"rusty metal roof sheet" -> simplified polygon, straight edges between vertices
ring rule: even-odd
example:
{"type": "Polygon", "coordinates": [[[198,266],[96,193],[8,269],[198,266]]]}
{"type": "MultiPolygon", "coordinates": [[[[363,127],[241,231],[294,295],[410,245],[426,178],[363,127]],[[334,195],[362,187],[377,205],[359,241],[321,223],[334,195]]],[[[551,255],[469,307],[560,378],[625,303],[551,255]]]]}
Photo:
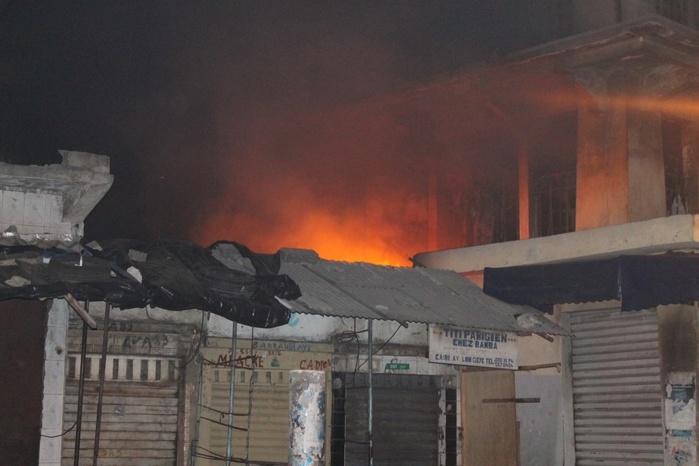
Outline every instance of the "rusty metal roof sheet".
{"type": "MultiPolygon", "coordinates": [[[[436,269],[380,266],[375,264],[333,261],[320,259],[314,251],[294,249],[281,249],[281,274],[286,274],[301,287],[302,296],[290,303],[295,312],[315,315],[451,325],[459,327],[529,333],[566,334],[563,330],[545,317],[543,313],[530,307],[511,305],[484,294],[480,288],[456,272],[436,269]]],[[[227,253],[220,250],[213,255],[228,265],[233,263],[227,253]]]]}

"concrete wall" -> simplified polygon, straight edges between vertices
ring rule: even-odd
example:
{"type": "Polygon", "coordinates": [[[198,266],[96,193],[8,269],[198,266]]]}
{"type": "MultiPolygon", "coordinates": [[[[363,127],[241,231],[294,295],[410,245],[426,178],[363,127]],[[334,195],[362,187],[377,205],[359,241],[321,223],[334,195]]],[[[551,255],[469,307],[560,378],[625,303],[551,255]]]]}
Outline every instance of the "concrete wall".
{"type": "Polygon", "coordinates": [[[111,187],[113,178],[109,171],[109,158],[101,155],[70,151],[60,151],[64,162],[59,165],[37,166],[23,166],[0,163],[0,230],[5,231],[12,225],[20,235],[40,235],[45,237],[60,235],[72,235],[79,239],[83,232],[83,222],[85,218],[111,187]]]}

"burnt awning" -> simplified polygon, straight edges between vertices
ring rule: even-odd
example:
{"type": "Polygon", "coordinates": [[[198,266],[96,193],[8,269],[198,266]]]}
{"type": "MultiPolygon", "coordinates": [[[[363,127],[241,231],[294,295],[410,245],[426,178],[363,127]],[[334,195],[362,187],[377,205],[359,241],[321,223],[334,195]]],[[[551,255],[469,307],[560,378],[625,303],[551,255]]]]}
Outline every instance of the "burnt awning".
{"type": "Polygon", "coordinates": [[[542,310],[550,310],[554,304],[620,300],[622,310],[635,310],[651,308],[659,305],[688,303],[699,300],[699,255],[690,253],[668,253],[657,255],[624,255],[609,259],[485,269],[483,289],[485,293],[509,303],[529,305],[542,310]]]}
{"type": "Polygon", "coordinates": [[[270,328],[287,324],[291,314],[290,305],[285,301],[297,299],[301,294],[298,285],[286,275],[279,273],[279,254],[257,254],[238,243],[232,243],[253,266],[249,273],[228,268],[212,256],[211,249],[186,241],[163,239],[147,242],[117,238],[82,246],[80,252],[56,248],[43,249],[33,245],[0,246],[0,299],[36,299],[61,298],[69,295],[80,301],[104,301],[120,309],[154,307],[175,311],[191,309],[198,309],[216,314],[235,322],[254,327],[270,328]]]}

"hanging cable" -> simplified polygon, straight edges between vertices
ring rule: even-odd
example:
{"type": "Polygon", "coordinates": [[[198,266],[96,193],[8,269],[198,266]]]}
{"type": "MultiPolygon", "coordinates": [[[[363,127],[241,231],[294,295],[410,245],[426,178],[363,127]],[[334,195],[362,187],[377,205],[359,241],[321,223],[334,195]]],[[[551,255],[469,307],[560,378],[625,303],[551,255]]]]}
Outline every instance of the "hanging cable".
{"type": "MultiPolygon", "coordinates": [[[[179,369],[184,369],[195,359],[199,352],[203,338],[203,330],[206,312],[201,311],[201,315],[202,315],[198,337],[193,338],[190,348],[189,355],[183,364],[176,366],[178,370],[179,369]],[[193,343],[196,338],[197,342],[196,347],[193,352],[194,343],[193,343]]],[[[204,358],[201,359],[204,360],[204,358]]]]}
{"type": "MultiPolygon", "coordinates": [[[[404,325],[400,324],[399,325],[390,337],[381,345],[376,350],[372,352],[372,356],[376,355],[378,353],[394,338],[398,331],[404,325]]],[[[359,366],[357,369],[357,372],[368,360],[369,359],[365,359],[359,366]]]]}
{"type": "Polygon", "coordinates": [[[43,434],[39,435],[42,437],[49,438],[56,438],[64,436],[75,428],[77,424],[77,421],[75,421],[70,428],[59,434],[55,435],[47,435],[43,434]]]}

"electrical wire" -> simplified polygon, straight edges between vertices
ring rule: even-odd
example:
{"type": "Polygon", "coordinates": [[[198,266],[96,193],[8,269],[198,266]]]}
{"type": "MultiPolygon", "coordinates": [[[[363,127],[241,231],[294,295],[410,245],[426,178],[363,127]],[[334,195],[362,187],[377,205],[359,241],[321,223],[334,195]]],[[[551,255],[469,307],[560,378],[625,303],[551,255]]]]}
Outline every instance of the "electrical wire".
{"type": "Polygon", "coordinates": [[[54,435],[50,435],[40,434],[41,437],[50,438],[56,438],[64,436],[75,428],[77,424],[77,421],[75,421],[72,426],[62,433],[60,434],[54,435]]]}
{"type": "MultiPolygon", "coordinates": [[[[388,339],[378,348],[373,352],[371,356],[375,355],[385,347],[394,337],[397,333],[400,328],[404,326],[400,324],[398,326],[389,339],[388,339]]],[[[358,370],[367,362],[369,361],[369,357],[361,363],[357,369],[358,370]]]]}
{"type": "MultiPolygon", "coordinates": [[[[202,316],[200,325],[199,336],[196,340],[197,340],[197,344],[196,349],[192,352],[194,339],[193,337],[192,342],[190,345],[190,348],[188,352],[190,355],[185,358],[185,361],[182,365],[176,366],[179,369],[183,369],[187,367],[196,357],[199,353],[204,333],[203,329],[204,325],[205,317],[205,312],[201,311],[202,316]]],[[[147,309],[146,307],[146,312],[148,312],[147,309]]]]}

